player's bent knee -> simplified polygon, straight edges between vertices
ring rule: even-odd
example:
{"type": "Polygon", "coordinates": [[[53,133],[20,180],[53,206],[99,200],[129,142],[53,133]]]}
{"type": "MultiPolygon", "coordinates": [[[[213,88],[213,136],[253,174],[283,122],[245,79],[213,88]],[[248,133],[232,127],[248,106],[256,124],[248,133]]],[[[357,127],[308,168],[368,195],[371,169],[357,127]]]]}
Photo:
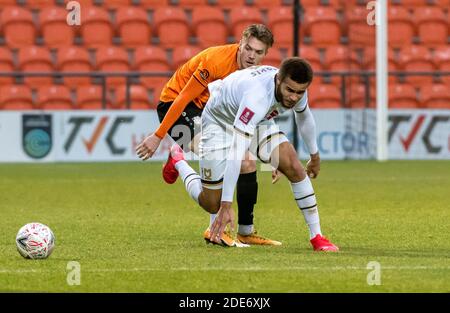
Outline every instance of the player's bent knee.
{"type": "Polygon", "coordinates": [[[256,167],[256,161],[254,160],[243,160],[241,164],[241,174],[246,174],[255,172],[257,168],[256,167]]]}

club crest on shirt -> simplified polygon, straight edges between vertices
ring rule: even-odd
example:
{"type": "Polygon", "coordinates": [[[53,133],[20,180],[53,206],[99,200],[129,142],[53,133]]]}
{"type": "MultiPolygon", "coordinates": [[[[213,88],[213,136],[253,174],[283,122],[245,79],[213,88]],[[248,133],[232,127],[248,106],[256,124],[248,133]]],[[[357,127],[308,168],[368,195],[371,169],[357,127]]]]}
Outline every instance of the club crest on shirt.
{"type": "Polygon", "coordinates": [[[268,114],[267,114],[265,118],[268,120],[269,120],[279,115],[279,112],[277,110],[273,110],[273,111],[268,114]]]}
{"type": "Polygon", "coordinates": [[[199,74],[202,79],[206,81],[207,81],[207,80],[209,77],[209,73],[207,69],[202,69],[204,70],[199,70],[199,74]]]}
{"type": "Polygon", "coordinates": [[[249,109],[246,107],[243,111],[240,117],[239,116],[239,120],[243,122],[243,123],[247,125],[250,121],[254,115],[254,112],[249,109]]]}

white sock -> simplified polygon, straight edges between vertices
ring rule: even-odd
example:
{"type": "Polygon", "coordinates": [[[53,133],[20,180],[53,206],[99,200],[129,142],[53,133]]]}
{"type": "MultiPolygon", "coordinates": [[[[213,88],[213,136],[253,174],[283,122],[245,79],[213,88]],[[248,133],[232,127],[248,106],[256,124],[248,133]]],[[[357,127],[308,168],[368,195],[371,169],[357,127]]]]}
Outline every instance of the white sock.
{"type": "Polygon", "coordinates": [[[190,196],[199,204],[198,198],[202,190],[201,178],[189,165],[186,161],[180,159],[175,165],[175,167],[178,171],[184,183],[186,189],[190,196]]]}
{"type": "Polygon", "coordinates": [[[292,188],[296,202],[302,213],[309,228],[310,235],[310,239],[314,238],[317,234],[321,234],[320,223],[318,209],[313,187],[308,176],[304,180],[297,183],[291,183],[292,188]]]}
{"type": "Polygon", "coordinates": [[[239,224],[238,227],[238,233],[241,235],[245,235],[243,236],[249,235],[253,233],[254,229],[253,225],[243,225],[239,224]]]}
{"type": "Polygon", "coordinates": [[[211,227],[217,215],[218,214],[210,214],[210,222],[209,226],[211,227]]]}

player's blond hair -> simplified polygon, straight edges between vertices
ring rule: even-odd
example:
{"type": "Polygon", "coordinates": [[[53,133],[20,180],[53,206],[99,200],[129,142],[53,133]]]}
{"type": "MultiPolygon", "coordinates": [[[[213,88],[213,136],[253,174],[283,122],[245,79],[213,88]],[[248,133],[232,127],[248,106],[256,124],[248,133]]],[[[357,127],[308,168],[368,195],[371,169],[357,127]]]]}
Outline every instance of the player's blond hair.
{"type": "Polygon", "coordinates": [[[253,37],[257,39],[266,44],[268,48],[272,47],[273,43],[274,43],[274,39],[273,35],[271,31],[266,25],[260,24],[251,24],[253,25],[249,25],[243,32],[242,35],[242,39],[248,39],[251,37],[253,37]]]}

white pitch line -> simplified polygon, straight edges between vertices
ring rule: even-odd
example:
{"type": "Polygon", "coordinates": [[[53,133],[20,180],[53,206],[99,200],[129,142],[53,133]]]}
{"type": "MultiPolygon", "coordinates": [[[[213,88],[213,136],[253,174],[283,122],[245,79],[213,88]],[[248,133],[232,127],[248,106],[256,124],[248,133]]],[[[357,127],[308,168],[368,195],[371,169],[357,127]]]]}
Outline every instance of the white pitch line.
{"type": "MultiPolygon", "coordinates": [[[[132,268],[122,269],[118,268],[106,269],[84,269],[81,264],[81,272],[97,273],[120,272],[145,272],[168,271],[187,271],[185,272],[194,271],[221,271],[244,272],[256,272],[260,271],[262,272],[267,271],[271,272],[290,271],[339,271],[358,270],[362,271],[371,270],[373,269],[359,266],[344,266],[322,267],[279,267],[273,268],[255,267],[235,268],[237,267],[223,268],[211,268],[207,267],[203,268],[188,267],[170,268],[132,268]]],[[[445,267],[439,266],[381,266],[380,270],[450,270],[450,266],[445,267]]],[[[55,270],[37,269],[0,269],[0,274],[15,274],[38,273],[55,272],[55,270]]]]}

